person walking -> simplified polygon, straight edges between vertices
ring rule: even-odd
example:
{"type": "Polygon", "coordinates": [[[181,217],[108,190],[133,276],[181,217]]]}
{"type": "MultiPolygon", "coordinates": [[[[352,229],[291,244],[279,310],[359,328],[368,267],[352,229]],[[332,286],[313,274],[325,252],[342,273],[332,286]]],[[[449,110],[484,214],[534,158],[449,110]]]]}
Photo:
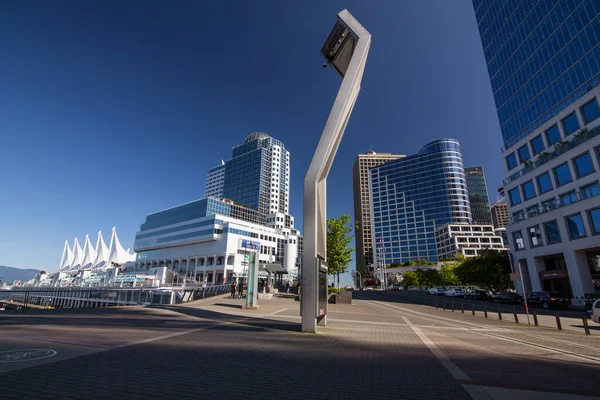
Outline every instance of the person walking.
{"type": "Polygon", "coordinates": [[[234,281],[231,286],[231,298],[234,299],[235,299],[236,289],[236,285],[234,281]]]}
{"type": "Polygon", "coordinates": [[[291,286],[289,280],[286,284],[287,292],[288,294],[290,290],[290,286],[291,286]]]}
{"type": "Polygon", "coordinates": [[[240,298],[241,300],[243,296],[243,292],[244,286],[243,282],[240,282],[237,287],[238,289],[239,300],[240,298]]]}

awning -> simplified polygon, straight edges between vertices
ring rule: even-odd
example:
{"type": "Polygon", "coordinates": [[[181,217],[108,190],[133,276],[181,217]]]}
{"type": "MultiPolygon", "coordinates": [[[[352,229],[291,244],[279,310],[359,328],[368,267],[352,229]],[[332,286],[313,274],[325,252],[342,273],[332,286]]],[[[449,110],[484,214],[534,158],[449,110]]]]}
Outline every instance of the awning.
{"type": "Polygon", "coordinates": [[[277,263],[268,263],[264,265],[265,266],[259,269],[263,270],[267,270],[266,271],[271,273],[280,272],[285,272],[285,270],[281,264],[277,263]]]}

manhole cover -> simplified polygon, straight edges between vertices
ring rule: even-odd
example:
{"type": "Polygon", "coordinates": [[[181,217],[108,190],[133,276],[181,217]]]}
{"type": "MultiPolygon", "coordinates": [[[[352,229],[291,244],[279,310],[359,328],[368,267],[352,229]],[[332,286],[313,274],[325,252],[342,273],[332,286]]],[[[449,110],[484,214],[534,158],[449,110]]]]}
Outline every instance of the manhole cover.
{"type": "Polygon", "coordinates": [[[54,350],[46,349],[21,349],[17,350],[13,350],[0,352],[0,362],[17,362],[30,361],[42,359],[46,358],[51,357],[58,353],[54,350]]]}

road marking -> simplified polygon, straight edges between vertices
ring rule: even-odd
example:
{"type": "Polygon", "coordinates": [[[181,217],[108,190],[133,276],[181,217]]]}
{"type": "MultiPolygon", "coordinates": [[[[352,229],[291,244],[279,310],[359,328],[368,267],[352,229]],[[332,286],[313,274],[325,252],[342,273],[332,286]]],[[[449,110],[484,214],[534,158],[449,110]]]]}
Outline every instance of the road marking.
{"type": "Polygon", "coordinates": [[[289,309],[287,308],[285,308],[280,310],[267,314],[268,315],[275,315],[281,312],[283,312],[289,309]]]}
{"type": "Polygon", "coordinates": [[[477,332],[477,331],[473,333],[494,337],[499,339],[528,346],[540,349],[549,350],[583,360],[591,362],[596,364],[600,364],[600,359],[595,357],[587,356],[578,354],[568,351],[544,345],[542,345],[526,341],[521,339],[517,339],[500,335],[496,333],[482,332],[477,332]]]}
{"type": "Polygon", "coordinates": [[[50,349],[18,349],[16,350],[12,350],[0,352],[0,362],[19,362],[34,361],[43,359],[51,357],[56,355],[57,351],[50,349]]]}
{"type": "Polygon", "coordinates": [[[546,337],[539,335],[529,333],[525,333],[525,336],[539,338],[544,340],[553,341],[559,343],[563,343],[567,344],[571,346],[578,347],[583,349],[590,350],[597,352],[600,352],[600,348],[597,348],[580,344],[571,342],[568,341],[555,338],[546,337]]]}
{"type": "Polygon", "coordinates": [[[402,318],[406,323],[435,356],[440,362],[450,373],[455,379],[460,380],[471,381],[471,378],[452,361],[437,345],[433,343],[421,329],[414,325],[407,317],[403,316],[402,318]]]}

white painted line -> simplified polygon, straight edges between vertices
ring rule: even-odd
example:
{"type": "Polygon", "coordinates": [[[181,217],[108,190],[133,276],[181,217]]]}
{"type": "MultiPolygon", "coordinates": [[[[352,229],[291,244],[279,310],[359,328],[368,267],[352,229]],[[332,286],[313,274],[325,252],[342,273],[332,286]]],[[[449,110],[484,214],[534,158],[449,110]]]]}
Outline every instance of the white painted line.
{"type": "Polygon", "coordinates": [[[473,400],[492,400],[495,399],[491,396],[489,394],[484,388],[478,385],[473,385],[463,384],[462,386],[465,390],[470,395],[473,400]]]}
{"type": "Polygon", "coordinates": [[[559,339],[544,336],[535,334],[527,333],[523,334],[528,337],[534,337],[542,339],[559,343],[564,343],[570,346],[578,347],[581,348],[597,352],[600,352],[600,348],[588,346],[559,339]]]}
{"type": "Polygon", "coordinates": [[[529,342],[524,340],[515,338],[502,336],[496,333],[484,332],[480,332],[474,331],[474,333],[491,337],[497,338],[501,340],[508,341],[512,343],[518,343],[523,345],[540,349],[548,350],[553,351],[557,353],[566,355],[575,358],[596,364],[600,364],[600,359],[596,357],[580,355],[572,352],[548,346],[529,342]]]}
{"type": "Polygon", "coordinates": [[[440,349],[428,338],[426,334],[421,331],[418,327],[414,326],[408,318],[403,316],[402,318],[406,323],[429,349],[454,378],[458,380],[468,381],[473,380],[462,370],[440,349]]]}
{"type": "Polygon", "coordinates": [[[283,312],[289,309],[287,308],[285,308],[271,313],[269,314],[266,315],[275,315],[281,312],[283,312]]]}

